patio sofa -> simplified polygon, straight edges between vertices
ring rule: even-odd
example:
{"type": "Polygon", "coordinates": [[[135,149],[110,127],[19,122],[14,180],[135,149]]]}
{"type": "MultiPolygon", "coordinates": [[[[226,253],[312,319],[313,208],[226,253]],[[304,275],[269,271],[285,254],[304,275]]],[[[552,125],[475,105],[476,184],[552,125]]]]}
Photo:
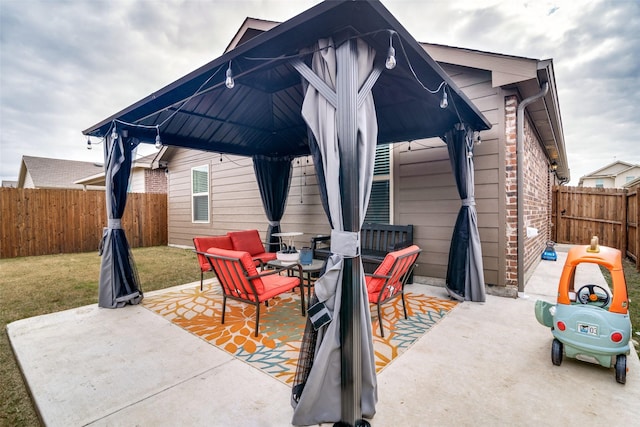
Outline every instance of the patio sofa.
{"type": "Polygon", "coordinates": [[[248,230],[229,232],[225,235],[209,236],[198,236],[193,238],[194,245],[201,271],[201,291],[203,287],[203,276],[205,272],[213,272],[211,265],[204,254],[205,254],[210,247],[227,250],[247,252],[251,255],[256,267],[261,267],[269,261],[276,259],[276,252],[266,252],[258,231],[254,230],[248,230]]]}
{"type": "MultiPolygon", "coordinates": [[[[383,260],[388,253],[408,247],[413,244],[413,225],[396,225],[373,223],[366,223],[362,225],[360,237],[361,239],[361,256],[366,273],[373,273],[383,260]]],[[[313,252],[313,257],[317,259],[325,259],[329,257],[330,253],[330,236],[324,235],[311,238],[311,245],[313,252]]]]}

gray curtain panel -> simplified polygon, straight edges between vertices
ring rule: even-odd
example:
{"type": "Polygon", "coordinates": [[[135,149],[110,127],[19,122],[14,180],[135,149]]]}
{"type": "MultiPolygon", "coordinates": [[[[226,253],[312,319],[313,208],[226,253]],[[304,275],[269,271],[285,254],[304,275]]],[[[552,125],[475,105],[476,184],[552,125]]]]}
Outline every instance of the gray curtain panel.
{"type": "Polygon", "coordinates": [[[253,161],[254,171],[258,185],[265,213],[269,222],[266,238],[267,243],[266,252],[276,252],[279,248],[279,239],[272,237],[272,233],[280,233],[280,221],[284,214],[291,181],[292,169],[292,160],[291,156],[279,157],[254,156],[253,161]]]}
{"type": "MultiPolygon", "coordinates": [[[[313,363],[301,390],[297,388],[297,395],[292,398],[294,413],[292,421],[293,425],[307,425],[341,421],[341,355],[340,318],[343,275],[353,273],[344,270],[345,258],[353,258],[353,263],[359,263],[359,280],[352,286],[357,286],[361,295],[359,310],[361,317],[357,322],[360,327],[361,345],[361,408],[363,417],[374,416],[377,399],[377,383],[375,371],[370,312],[359,250],[359,229],[346,233],[343,218],[343,199],[340,188],[340,175],[346,170],[357,170],[359,196],[357,200],[361,226],[368,202],[372,182],[377,138],[377,123],[373,95],[369,92],[357,112],[357,159],[353,159],[353,164],[344,164],[340,154],[340,141],[337,124],[339,112],[311,84],[307,89],[302,109],[302,114],[315,139],[321,158],[320,169],[325,175],[319,182],[325,182],[330,219],[332,225],[331,256],[327,261],[326,273],[315,282],[315,297],[326,306],[332,320],[318,330],[313,363]]],[[[337,63],[336,50],[329,38],[318,41],[320,49],[313,55],[312,68],[335,92],[336,88],[336,71],[341,65],[337,63]]],[[[376,52],[359,39],[357,45],[358,81],[360,87],[371,72],[376,52]]],[[[347,48],[344,44],[337,49],[347,48]]]]}

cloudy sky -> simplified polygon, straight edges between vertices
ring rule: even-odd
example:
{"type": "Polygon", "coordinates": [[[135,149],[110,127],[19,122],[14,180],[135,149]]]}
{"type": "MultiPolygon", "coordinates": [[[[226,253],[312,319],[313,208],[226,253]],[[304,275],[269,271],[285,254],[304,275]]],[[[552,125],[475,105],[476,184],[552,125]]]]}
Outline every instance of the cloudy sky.
{"type": "MultiPolygon", "coordinates": [[[[311,0],[0,0],[0,180],[17,179],[21,157],[25,155],[102,162],[102,146],[89,151],[81,131],[161,88],[220,55],[247,16],[277,21],[287,20],[320,1],[311,0]]],[[[572,185],[576,185],[580,177],[616,160],[640,163],[639,133],[640,97],[640,0],[381,0],[417,40],[538,59],[553,58],[572,185]]],[[[146,146],[144,154],[153,151],[153,146],[146,146]]]]}

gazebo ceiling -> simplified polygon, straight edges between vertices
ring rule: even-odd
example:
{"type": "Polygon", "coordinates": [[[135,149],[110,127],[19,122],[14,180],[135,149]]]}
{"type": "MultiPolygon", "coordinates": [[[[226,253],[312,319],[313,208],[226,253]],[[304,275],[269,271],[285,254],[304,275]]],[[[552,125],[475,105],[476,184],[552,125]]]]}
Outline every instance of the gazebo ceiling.
{"type": "Polygon", "coordinates": [[[377,51],[376,63],[384,63],[389,48],[390,30],[394,31],[393,44],[396,51],[397,65],[393,70],[384,69],[373,89],[379,130],[378,144],[441,136],[461,119],[475,130],[490,129],[489,122],[418,43],[379,1],[346,1],[325,1],[243,44],[176,81],[84,131],[85,135],[105,137],[115,121],[118,128],[145,142],[154,142],[158,129],[163,144],[240,155],[305,155],[309,153],[306,125],[300,114],[303,97],[303,79],[291,63],[297,57],[309,66],[311,55],[299,55],[314,48],[318,39],[332,37],[336,45],[347,38],[360,37],[377,51]],[[439,107],[442,91],[434,94],[422,88],[437,89],[443,81],[448,85],[449,105],[445,110],[439,107]],[[236,85],[231,90],[225,86],[225,75],[230,63],[236,85]]]}

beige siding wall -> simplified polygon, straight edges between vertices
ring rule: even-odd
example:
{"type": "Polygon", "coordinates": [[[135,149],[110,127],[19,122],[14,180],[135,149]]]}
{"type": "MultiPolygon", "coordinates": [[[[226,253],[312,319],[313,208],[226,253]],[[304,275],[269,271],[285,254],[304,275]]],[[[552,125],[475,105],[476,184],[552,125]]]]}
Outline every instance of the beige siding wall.
{"type": "Polygon", "coordinates": [[[134,193],[145,193],[145,170],[140,168],[136,168],[132,170],[130,178],[129,188],[129,192],[134,193]]]}
{"type": "MultiPolygon", "coordinates": [[[[235,156],[221,156],[217,154],[192,150],[178,149],[170,160],[170,170],[168,178],[169,198],[168,216],[169,220],[168,240],[170,245],[192,246],[192,238],[197,235],[213,235],[224,234],[230,231],[246,229],[258,229],[264,240],[268,226],[268,221],[263,209],[251,159],[235,156]],[[191,198],[191,168],[208,164],[210,175],[210,223],[192,223],[191,198]]],[[[296,246],[308,246],[310,240],[313,235],[327,233],[330,229],[322,209],[313,165],[310,156],[294,160],[291,187],[286,210],[281,225],[282,231],[301,231],[305,234],[296,240],[296,246]]]]}
{"type": "MultiPolygon", "coordinates": [[[[416,273],[421,276],[445,278],[452,232],[461,205],[445,144],[439,138],[394,145],[394,222],[400,224],[415,224],[414,239],[423,250],[416,273]]],[[[486,284],[501,285],[499,271],[501,260],[499,248],[502,234],[499,218],[501,186],[500,163],[500,111],[499,90],[491,87],[491,73],[444,64],[440,64],[456,83],[492,123],[492,129],[481,134],[482,143],[474,149],[475,175],[475,194],[480,236],[482,241],[483,259],[486,284]]]]}

